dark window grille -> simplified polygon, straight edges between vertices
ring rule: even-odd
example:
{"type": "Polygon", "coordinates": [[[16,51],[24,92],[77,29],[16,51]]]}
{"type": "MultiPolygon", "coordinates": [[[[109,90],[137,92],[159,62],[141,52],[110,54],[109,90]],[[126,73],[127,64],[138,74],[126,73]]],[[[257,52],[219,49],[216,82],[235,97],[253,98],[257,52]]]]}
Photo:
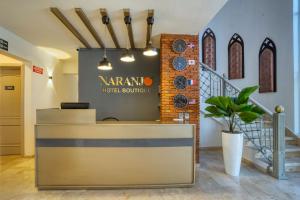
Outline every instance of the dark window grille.
{"type": "Polygon", "coordinates": [[[275,44],[270,38],[266,38],[262,44],[259,53],[259,87],[260,85],[259,91],[260,93],[275,92],[276,92],[277,88],[276,83],[276,48],[275,44]]]}
{"type": "Polygon", "coordinates": [[[216,39],[215,35],[211,29],[209,27],[204,33],[202,37],[202,62],[207,65],[214,70],[216,70],[216,39]]]}
{"type": "Polygon", "coordinates": [[[236,32],[231,38],[228,45],[228,78],[231,79],[240,79],[244,78],[244,44],[243,40],[240,35],[239,36],[236,32]]]}

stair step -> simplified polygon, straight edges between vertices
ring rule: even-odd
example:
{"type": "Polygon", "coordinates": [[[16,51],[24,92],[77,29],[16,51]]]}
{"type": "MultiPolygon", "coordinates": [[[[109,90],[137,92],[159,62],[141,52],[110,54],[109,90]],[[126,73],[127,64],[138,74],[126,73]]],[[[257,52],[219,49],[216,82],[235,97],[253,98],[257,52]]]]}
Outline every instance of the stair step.
{"type": "Polygon", "coordinates": [[[297,140],[295,138],[290,136],[287,136],[286,135],[285,140],[297,140]]]}
{"type": "Polygon", "coordinates": [[[285,168],[287,172],[300,172],[300,157],[293,157],[291,158],[286,158],[285,164],[285,168]]]}
{"type": "Polygon", "coordinates": [[[286,152],[285,150],[286,154],[286,158],[300,157],[300,147],[295,145],[286,145],[286,152]]]}
{"type": "Polygon", "coordinates": [[[292,145],[286,145],[286,153],[291,152],[300,152],[300,146],[292,145]]]}
{"type": "Polygon", "coordinates": [[[291,145],[297,145],[297,139],[293,137],[289,136],[286,136],[285,138],[287,146],[288,144],[291,145]]]}
{"type": "Polygon", "coordinates": [[[285,164],[287,166],[300,166],[300,157],[294,157],[290,158],[287,158],[285,164]]]}
{"type": "MultiPolygon", "coordinates": [[[[289,145],[297,145],[297,140],[295,138],[291,137],[285,137],[286,144],[289,145]]],[[[254,137],[250,139],[254,140],[252,141],[259,143],[259,137],[254,137]]],[[[270,142],[268,141],[273,141],[273,138],[269,139],[271,138],[266,138],[265,141],[270,142]]],[[[247,141],[247,138],[246,139],[247,141]]]]}
{"type": "MultiPolygon", "coordinates": [[[[298,142],[296,138],[291,136],[287,136],[285,137],[286,145],[288,145],[297,146],[298,142]]],[[[270,146],[271,144],[272,141],[273,143],[273,138],[270,139],[269,137],[264,140],[266,141],[261,140],[263,141],[261,141],[263,145],[265,145],[270,146]]],[[[259,142],[260,142],[258,135],[257,137],[252,137],[251,140],[252,141],[257,145],[259,146],[259,142]]],[[[251,141],[246,137],[245,137],[245,141],[248,141],[246,142],[251,141]]]]}

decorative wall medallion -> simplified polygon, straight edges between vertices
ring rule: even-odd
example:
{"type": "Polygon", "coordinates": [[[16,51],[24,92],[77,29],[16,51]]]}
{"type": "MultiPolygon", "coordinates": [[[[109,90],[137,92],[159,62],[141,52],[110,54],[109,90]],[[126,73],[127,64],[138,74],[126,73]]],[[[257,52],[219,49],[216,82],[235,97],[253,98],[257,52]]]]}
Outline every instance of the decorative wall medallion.
{"type": "Polygon", "coordinates": [[[183,108],[187,106],[188,102],[188,100],[186,96],[179,94],[175,96],[173,102],[174,102],[174,106],[177,108],[183,108]]]}
{"type": "Polygon", "coordinates": [[[186,58],[182,57],[183,56],[179,56],[174,58],[172,63],[175,70],[180,71],[184,70],[187,66],[188,62],[187,62],[186,58]]]}
{"type": "Polygon", "coordinates": [[[182,39],[178,39],[174,41],[172,45],[173,52],[174,51],[177,53],[181,53],[185,51],[187,47],[187,43],[182,39]]]}
{"type": "Polygon", "coordinates": [[[187,81],[186,77],[182,76],[176,76],[174,80],[174,86],[178,89],[185,89],[187,85],[187,81]]]}

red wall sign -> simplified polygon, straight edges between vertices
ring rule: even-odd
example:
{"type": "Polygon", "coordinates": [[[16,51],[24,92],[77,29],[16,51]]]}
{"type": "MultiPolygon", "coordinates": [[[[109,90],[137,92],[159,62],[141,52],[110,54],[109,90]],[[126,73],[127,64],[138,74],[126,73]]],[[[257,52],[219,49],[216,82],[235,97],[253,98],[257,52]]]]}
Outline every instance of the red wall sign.
{"type": "Polygon", "coordinates": [[[32,69],[34,70],[32,71],[39,74],[43,74],[43,68],[35,66],[34,65],[32,69]]]}

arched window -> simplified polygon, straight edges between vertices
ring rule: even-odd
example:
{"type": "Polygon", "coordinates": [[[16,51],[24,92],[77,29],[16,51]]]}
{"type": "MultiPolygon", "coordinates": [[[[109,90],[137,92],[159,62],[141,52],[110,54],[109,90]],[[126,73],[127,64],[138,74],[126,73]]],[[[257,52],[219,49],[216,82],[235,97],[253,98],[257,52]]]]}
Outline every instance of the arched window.
{"type": "Polygon", "coordinates": [[[242,38],[236,32],[231,38],[228,45],[228,78],[231,79],[240,79],[244,78],[244,44],[242,38]]]}
{"type": "Polygon", "coordinates": [[[261,93],[272,92],[276,92],[276,47],[274,43],[270,38],[266,38],[262,44],[259,53],[259,87],[260,85],[259,92],[261,93]]]}
{"type": "Polygon", "coordinates": [[[215,35],[211,29],[209,27],[204,33],[202,39],[202,62],[210,67],[214,70],[216,70],[216,40],[215,35]]]}

